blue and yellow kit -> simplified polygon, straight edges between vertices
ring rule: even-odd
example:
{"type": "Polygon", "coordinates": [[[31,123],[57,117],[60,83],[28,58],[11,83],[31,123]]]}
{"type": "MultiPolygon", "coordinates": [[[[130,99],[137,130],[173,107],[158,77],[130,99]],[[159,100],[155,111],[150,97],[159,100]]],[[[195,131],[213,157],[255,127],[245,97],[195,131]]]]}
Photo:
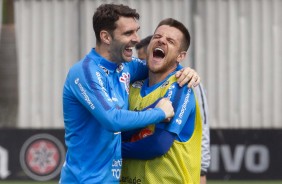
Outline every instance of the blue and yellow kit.
{"type": "Polygon", "coordinates": [[[130,62],[123,63],[119,65],[107,60],[101,56],[93,48],[83,59],[72,66],[68,74],[64,85],[63,94],[63,104],[65,131],[65,142],[67,147],[67,151],[65,163],[62,168],[60,182],[62,184],[77,184],[81,183],[86,184],[106,184],[119,183],[121,172],[122,163],[121,150],[121,131],[128,130],[138,127],[142,127],[162,121],[165,117],[164,111],[156,107],[152,112],[147,111],[139,112],[128,111],[128,106],[129,84],[134,81],[146,78],[147,74],[147,67],[138,59],[134,59],[130,62]]]}
{"type": "MultiPolygon", "coordinates": [[[[123,163],[121,183],[126,184],[132,183],[145,184],[154,184],[158,183],[171,184],[196,184],[200,183],[201,151],[201,146],[202,126],[199,107],[195,97],[193,89],[185,87],[180,88],[176,81],[174,73],[172,73],[163,81],[155,85],[148,87],[148,79],[143,81],[139,81],[132,84],[130,90],[130,96],[129,101],[131,110],[140,111],[147,109],[156,101],[163,97],[167,97],[172,101],[175,112],[175,115],[169,123],[162,123],[148,126],[145,128],[141,129],[131,137],[131,142],[138,144],[138,141],[146,139],[153,135],[155,130],[159,129],[167,131],[175,135],[175,139],[170,148],[165,154],[148,160],[136,159],[123,159],[123,163]]],[[[149,150],[153,148],[152,143],[150,143],[151,148],[149,147],[145,149],[149,150]]]]}

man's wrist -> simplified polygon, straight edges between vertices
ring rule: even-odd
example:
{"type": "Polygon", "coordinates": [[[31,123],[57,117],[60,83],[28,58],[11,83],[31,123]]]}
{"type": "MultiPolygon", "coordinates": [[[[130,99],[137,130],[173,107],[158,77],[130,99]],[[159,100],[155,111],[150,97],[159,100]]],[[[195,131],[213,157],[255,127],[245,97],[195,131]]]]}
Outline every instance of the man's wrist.
{"type": "Polygon", "coordinates": [[[202,170],[201,169],[200,176],[206,176],[207,172],[202,170]]]}

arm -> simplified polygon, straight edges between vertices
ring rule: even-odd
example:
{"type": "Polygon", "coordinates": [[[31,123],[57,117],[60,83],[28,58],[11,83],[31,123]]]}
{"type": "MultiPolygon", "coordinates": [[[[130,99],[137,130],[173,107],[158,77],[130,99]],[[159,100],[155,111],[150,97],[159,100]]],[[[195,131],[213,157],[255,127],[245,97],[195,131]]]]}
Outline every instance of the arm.
{"type": "Polygon", "coordinates": [[[145,79],[148,77],[148,68],[146,64],[146,62],[145,60],[141,60],[137,58],[135,58],[133,57],[132,61],[128,63],[127,63],[130,69],[131,80],[130,83],[134,83],[133,82],[145,79]]]}
{"type": "Polygon", "coordinates": [[[133,129],[135,130],[131,130],[122,132],[122,142],[129,142],[130,141],[132,136],[136,134],[140,131],[142,130],[140,129],[133,129]]]}
{"type": "Polygon", "coordinates": [[[206,175],[204,175],[200,177],[200,184],[206,184],[206,175]]]}
{"type": "Polygon", "coordinates": [[[180,87],[176,84],[174,84],[174,87],[170,87],[170,89],[167,94],[169,94],[171,100],[174,108],[175,110],[175,115],[170,122],[171,123],[165,124],[162,123],[155,126],[165,129],[176,134],[177,134],[177,140],[181,142],[185,142],[190,139],[194,131],[194,121],[196,105],[194,93],[192,89],[190,88],[184,87],[180,87]]]}
{"type": "Polygon", "coordinates": [[[172,145],[176,135],[165,130],[156,128],[154,134],[153,134],[135,142],[126,142],[122,143],[122,156],[123,158],[132,159],[138,159],[145,160],[152,159],[156,157],[164,155],[169,150],[172,145]]]}
{"type": "Polygon", "coordinates": [[[110,94],[107,89],[108,82],[105,76],[104,77],[102,72],[97,71],[93,71],[87,73],[87,71],[81,72],[79,67],[78,69],[71,70],[68,76],[64,91],[68,91],[68,96],[64,94],[64,100],[68,101],[69,105],[72,105],[78,101],[86,108],[93,116],[93,117],[101,122],[101,125],[105,127],[107,130],[115,132],[120,131],[143,127],[153,123],[157,123],[165,119],[166,114],[164,113],[164,109],[156,108],[142,112],[137,112],[121,109],[116,102],[111,99],[110,94]],[[70,99],[74,101],[68,100],[70,99]]]}
{"type": "MultiPolygon", "coordinates": [[[[210,151],[210,134],[208,118],[208,107],[206,95],[203,87],[201,83],[200,85],[195,88],[195,91],[199,105],[201,114],[202,124],[202,143],[201,168],[201,176],[205,177],[206,174],[210,164],[210,158],[211,160],[210,151]]],[[[202,178],[203,180],[204,182],[204,178],[202,178]]]]}
{"type": "Polygon", "coordinates": [[[168,91],[167,94],[172,94],[172,101],[175,111],[175,117],[182,117],[180,118],[173,118],[168,124],[162,123],[157,125],[153,134],[142,139],[134,142],[128,143],[122,143],[123,158],[142,159],[151,159],[155,157],[160,156],[166,153],[172,145],[174,140],[180,137],[181,141],[185,141],[189,139],[192,134],[194,129],[194,125],[188,123],[188,118],[191,112],[195,109],[195,105],[194,96],[192,90],[187,88],[180,88],[176,85],[170,88],[174,91],[168,91]],[[178,119],[181,119],[182,123],[179,123],[178,119]],[[180,133],[182,133],[185,132],[184,134],[180,136],[180,133]],[[185,130],[183,132],[182,130],[184,126],[185,130]],[[186,109],[184,114],[183,109],[186,109]]]}

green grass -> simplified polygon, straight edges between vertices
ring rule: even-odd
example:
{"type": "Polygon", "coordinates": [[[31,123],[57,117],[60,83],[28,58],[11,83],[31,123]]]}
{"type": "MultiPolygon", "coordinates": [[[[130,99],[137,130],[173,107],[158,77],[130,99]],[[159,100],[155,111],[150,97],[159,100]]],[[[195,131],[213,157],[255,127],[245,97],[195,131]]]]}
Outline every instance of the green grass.
{"type": "Polygon", "coordinates": [[[263,181],[252,181],[254,180],[246,181],[229,181],[215,180],[211,180],[209,181],[208,179],[207,184],[282,184],[282,181],[267,181],[269,180],[263,181]]]}
{"type": "MultiPolygon", "coordinates": [[[[282,181],[230,181],[214,180],[209,180],[208,179],[207,184],[282,184],[282,181]]],[[[58,184],[58,182],[56,181],[41,182],[31,181],[1,181],[0,183],[3,184],[58,184]]]]}

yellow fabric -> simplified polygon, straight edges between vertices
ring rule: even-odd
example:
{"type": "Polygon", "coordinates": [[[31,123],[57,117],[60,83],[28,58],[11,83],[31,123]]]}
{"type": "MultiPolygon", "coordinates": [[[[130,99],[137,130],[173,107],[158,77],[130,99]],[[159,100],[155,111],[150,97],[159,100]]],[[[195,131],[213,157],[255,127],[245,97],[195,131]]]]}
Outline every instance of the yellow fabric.
{"type": "MultiPolygon", "coordinates": [[[[195,128],[193,134],[190,139],[186,142],[180,142],[175,140],[172,146],[168,152],[164,155],[156,158],[152,160],[142,160],[124,159],[123,163],[121,184],[142,184],[199,184],[200,182],[201,149],[202,126],[200,114],[200,111],[197,100],[196,102],[196,109],[195,128]]],[[[140,88],[135,88],[131,86],[130,97],[130,110],[140,110],[148,106],[157,100],[158,98],[163,97],[171,84],[176,81],[175,77],[173,76],[168,79],[169,83],[165,86],[163,85],[155,90],[145,97],[143,99],[140,95],[140,88]]]]}

